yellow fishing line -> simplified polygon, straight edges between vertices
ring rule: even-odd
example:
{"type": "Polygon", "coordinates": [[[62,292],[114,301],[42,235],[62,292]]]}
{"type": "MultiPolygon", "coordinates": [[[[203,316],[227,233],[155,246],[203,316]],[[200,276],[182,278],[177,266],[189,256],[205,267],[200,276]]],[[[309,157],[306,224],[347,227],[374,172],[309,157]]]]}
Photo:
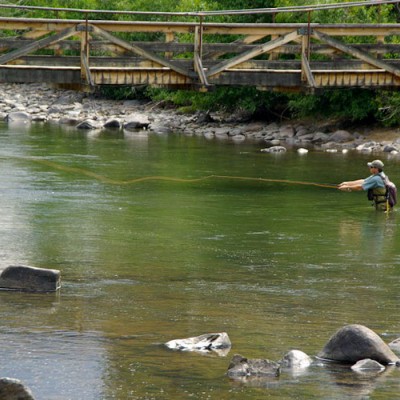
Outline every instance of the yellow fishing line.
{"type": "Polygon", "coordinates": [[[30,158],[29,160],[42,164],[55,169],[87,176],[104,183],[116,185],[129,185],[147,181],[168,181],[186,183],[193,183],[213,179],[236,180],[248,181],[265,182],[269,182],[304,185],[328,188],[337,188],[337,185],[324,184],[302,181],[297,181],[280,179],[260,178],[240,176],[218,175],[210,175],[197,178],[184,178],[161,176],[148,176],[130,179],[128,180],[115,180],[82,168],[72,167],[66,166],[47,160],[35,158],[30,158]]]}

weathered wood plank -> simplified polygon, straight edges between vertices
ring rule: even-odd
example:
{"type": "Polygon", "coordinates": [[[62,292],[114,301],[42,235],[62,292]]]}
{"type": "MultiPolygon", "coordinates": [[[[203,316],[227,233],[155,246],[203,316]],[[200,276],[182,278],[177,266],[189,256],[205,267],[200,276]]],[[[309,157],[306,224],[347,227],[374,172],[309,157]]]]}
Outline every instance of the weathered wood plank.
{"type": "Polygon", "coordinates": [[[358,58],[376,67],[384,69],[389,72],[398,77],[400,77],[400,69],[393,67],[387,63],[376,59],[370,56],[364,52],[351,47],[329,37],[329,36],[317,31],[313,31],[313,36],[317,38],[342,51],[356,58],[358,58]]]}
{"type": "Polygon", "coordinates": [[[208,70],[206,76],[211,76],[216,74],[245,61],[253,58],[261,54],[267,53],[269,51],[284,44],[293,40],[299,36],[296,30],[282,37],[272,40],[265,44],[257,46],[255,49],[250,50],[228,60],[224,61],[208,70]]]}
{"type": "Polygon", "coordinates": [[[316,84],[306,55],[304,51],[302,53],[301,65],[302,63],[302,70],[307,80],[310,87],[315,88],[316,86],[316,84]]]}
{"type": "Polygon", "coordinates": [[[34,42],[19,49],[0,56],[0,64],[5,64],[13,60],[30,53],[46,47],[50,45],[68,37],[76,33],[75,27],[71,27],[62,31],[59,33],[34,42]]]}
{"type": "Polygon", "coordinates": [[[90,71],[89,64],[86,54],[83,54],[81,55],[82,65],[81,67],[83,70],[86,81],[86,83],[90,85],[90,86],[94,86],[94,82],[90,71]]]}
{"type": "Polygon", "coordinates": [[[121,47],[131,51],[150,60],[158,63],[161,65],[166,66],[174,71],[190,78],[194,78],[194,74],[189,71],[184,69],[177,66],[173,63],[161,57],[134,44],[127,42],[112,35],[108,32],[101,29],[92,25],[94,33],[100,36],[121,47]]]}

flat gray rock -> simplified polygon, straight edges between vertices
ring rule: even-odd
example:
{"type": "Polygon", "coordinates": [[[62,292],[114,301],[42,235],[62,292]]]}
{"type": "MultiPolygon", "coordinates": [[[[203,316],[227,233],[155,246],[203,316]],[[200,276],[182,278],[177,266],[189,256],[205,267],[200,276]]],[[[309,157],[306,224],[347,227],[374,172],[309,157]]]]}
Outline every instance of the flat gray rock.
{"type": "Polygon", "coordinates": [[[27,266],[17,265],[15,266],[9,266],[5,268],[0,268],[0,289],[19,290],[23,291],[46,292],[57,291],[61,285],[61,276],[60,271],[52,269],[46,269],[27,266]]]}
{"type": "Polygon", "coordinates": [[[223,350],[229,350],[231,347],[231,342],[227,333],[224,332],[219,333],[209,333],[194,337],[179,339],[172,340],[164,344],[169,348],[174,350],[189,351],[193,351],[204,352],[213,351],[221,355],[227,355],[225,351],[221,353],[218,351],[223,350]]]}

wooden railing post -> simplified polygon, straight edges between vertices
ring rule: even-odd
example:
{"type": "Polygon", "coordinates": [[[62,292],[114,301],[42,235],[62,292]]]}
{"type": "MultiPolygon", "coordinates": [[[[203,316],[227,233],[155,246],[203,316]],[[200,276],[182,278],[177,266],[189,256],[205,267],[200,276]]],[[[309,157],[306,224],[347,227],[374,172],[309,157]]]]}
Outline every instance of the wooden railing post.
{"type": "Polygon", "coordinates": [[[88,22],[88,16],[86,12],[85,19],[85,24],[78,27],[82,30],[80,34],[81,40],[80,59],[81,65],[81,76],[82,82],[93,87],[94,83],[90,72],[89,59],[89,30],[90,28],[88,22]]]}
{"type": "Polygon", "coordinates": [[[202,62],[202,53],[203,31],[203,18],[201,15],[199,25],[195,26],[194,49],[194,68],[197,74],[202,85],[203,85],[202,90],[207,91],[206,86],[209,86],[204,70],[202,62]]]}
{"type": "Polygon", "coordinates": [[[302,31],[302,35],[301,58],[301,80],[304,82],[308,82],[308,84],[311,88],[311,90],[314,90],[316,86],[315,82],[310,66],[311,46],[310,41],[311,43],[311,36],[312,32],[311,27],[311,13],[309,10],[308,15],[308,21],[307,28],[306,32],[302,31]]]}

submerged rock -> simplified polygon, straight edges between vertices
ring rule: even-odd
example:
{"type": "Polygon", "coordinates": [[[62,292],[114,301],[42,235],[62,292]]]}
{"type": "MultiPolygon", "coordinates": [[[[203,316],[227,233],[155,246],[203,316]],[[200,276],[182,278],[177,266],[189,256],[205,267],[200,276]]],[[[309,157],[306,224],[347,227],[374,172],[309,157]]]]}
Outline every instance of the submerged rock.
{"type": "Polygon", "coordinates": [[[370,371],[375,371],[380,372],[386,369],[385,368],[385,367],[377,361],[369,359],[364,359],[359,361],[351,367],[352,370],[357,372],[370,371]]]}
{"type": "Polygon", "coordinates": [[[374,332],[365,326],[356,324],[352,325],[348,325],[338,330],[329,340],[323,349],[318,355],[319,358],[346,363],[354,363],[360,360],[368,358],[385,365],[390,364],[394,364],[400,360],[382,339],[374,332]]]}
{"type": "Polygon", "coordinates": [[[261,149],[261,152],[272,153],[276,153],[285,152],[288,150],[283,146],[272,146],[272,147],[261,149]]]}
{"type": "Polygon", "coordinates": [[[253,377],[276,377],[280,375],[280,367],[279,363],[266,359],[249,359],[242,356],[236,353],[232,359],[228,367],[227,375],[232,378],[253,377]]]}

